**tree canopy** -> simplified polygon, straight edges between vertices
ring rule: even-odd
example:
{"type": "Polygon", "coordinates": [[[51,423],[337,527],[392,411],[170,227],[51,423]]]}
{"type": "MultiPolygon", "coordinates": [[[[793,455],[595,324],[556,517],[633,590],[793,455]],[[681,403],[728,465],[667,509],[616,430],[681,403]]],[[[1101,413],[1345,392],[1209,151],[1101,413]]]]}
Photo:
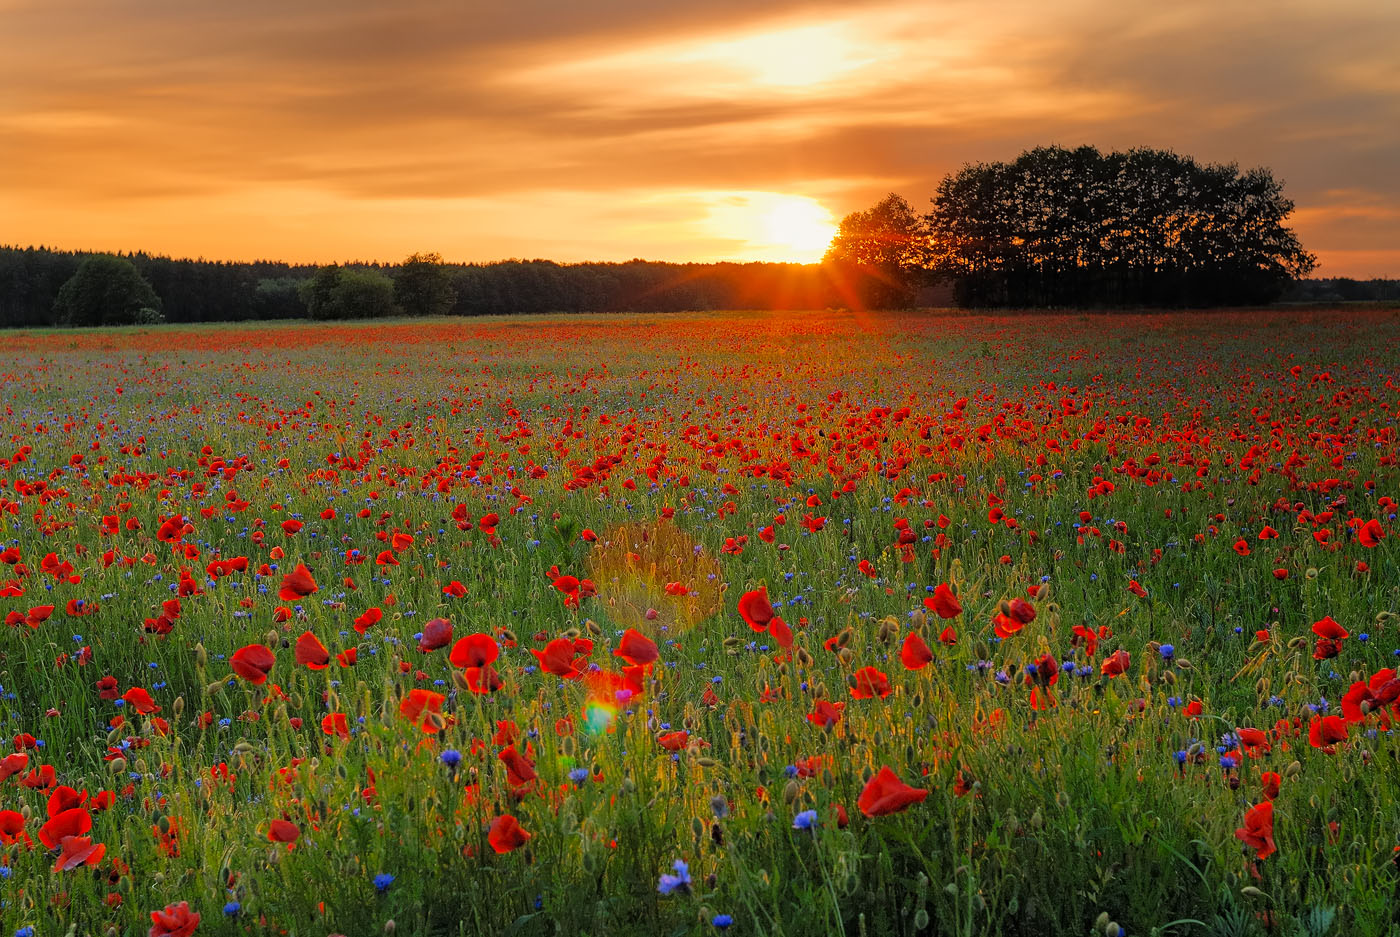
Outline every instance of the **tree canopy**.
{"type": "Polygon", "coordinates": [[[128,259],[108,255],[95,255],[82,261],[75,272],[60,288],[54,302],[54,314],[60,324],[80,326],[122,325],[160,321],[161,302],[152,287],[128,259]]]}
{"type": "Polygon", "coordinates": [[[910,305],[927,267],[927,241],[922,220],[901,195],[890,193],[870,209],[849,214],[844,218],[823,259],[838,280],[862,305],[873,308],[901,307],[910,305]]]}
{"type": "Polygon", "coordinates": [[[437,253],[415,253],[407,258],[399,267],[394,280],[394,300],[407,316],[438,316],[450,313],[455,303],[457,295],[441,255],[437,253]]]}
{"type": "Polygon", "coordinates": [[[1242,171],[1235,165],[1204,165],[1169,151],[1141,149],[1106,154],[1088,146],[1072,149],[1040,146],[1010,161],[967,165],[939,182],[926,222],[933,272],[954,282],[960,304],[972,306],[1229,305],[1265,303],[1277,298],[1294,279],[1310,273],[1316,262],[1284,223],[1295,207],[1266,168],[1242,171]]]}

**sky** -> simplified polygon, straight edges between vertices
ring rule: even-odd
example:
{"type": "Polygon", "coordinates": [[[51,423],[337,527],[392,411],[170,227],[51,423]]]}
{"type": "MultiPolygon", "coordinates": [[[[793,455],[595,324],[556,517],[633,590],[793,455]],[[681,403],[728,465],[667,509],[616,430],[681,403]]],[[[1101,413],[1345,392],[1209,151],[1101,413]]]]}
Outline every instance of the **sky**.
{"type": "Polygon", "coordinates": [[[0,0],[0,243],[88,250],[140,250],[186,257],[299,261],[398,260],[415,251],[437,251],[449,260],[818,260],[840,218],[896,191],[922,212],[941,177],[968,162],[1006,159],[1039,144],[1166,147],[1204,161],[1269,166],[1298,207],[1291,224],[1320,261],[1317,276],[1400,276],[1400,3],[1374,0],[1153,0],[893,0],[889,2],[765,0],[393,0],[0,0]]]}

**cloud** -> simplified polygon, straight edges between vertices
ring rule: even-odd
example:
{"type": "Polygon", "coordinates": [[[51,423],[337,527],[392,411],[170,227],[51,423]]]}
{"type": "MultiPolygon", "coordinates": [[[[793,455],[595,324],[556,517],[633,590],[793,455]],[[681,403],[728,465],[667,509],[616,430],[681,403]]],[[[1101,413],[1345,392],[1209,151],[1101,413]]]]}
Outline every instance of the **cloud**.
{"type": "Polygon", "coordinates": [[[970,160],[1003,159],[1040,143],[1167,146],[1204,159],[1273,167],[1301,208],[1296,222],[1307,246],[1351,273],[1400,273],[1382,245],[1400,242],[1400,220],[1388,215],[1344,216],[1334,191],[1345,186],[1384,206],[1400,198],[1400,74],[1386,39],[1400,31],[1400,7],[1345,0],[1322,7],[1294,0],[1269,6],[1182,1],[1175,4],[948,0],[856,3],[601,0],[465,5],[436,0],[210,4],[156,0],[0,1],[7,27],[0,41],[0,195],[10,239],[97,248],[143,248],[180,254],[301,259],[398,256],[433,248],[460,260],[521,256],[700,259],[773,255],[754,212],[731,219],[734,231],[717,231],[715,206],[736,195],[773,207],[806,198],[838,218],[895,189],[921,207],[941,175],[970,160]]]}

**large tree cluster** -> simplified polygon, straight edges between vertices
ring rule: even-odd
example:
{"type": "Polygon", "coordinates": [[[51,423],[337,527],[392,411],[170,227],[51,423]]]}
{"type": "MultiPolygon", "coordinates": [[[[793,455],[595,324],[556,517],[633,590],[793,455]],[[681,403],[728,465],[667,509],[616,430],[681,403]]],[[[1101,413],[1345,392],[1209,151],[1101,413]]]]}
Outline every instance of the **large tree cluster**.
{"type": "Polygon", "coordinates": [[[1104,153],[1086,145],[1078,148],[1042,147],[1027,151],[1012,161],[969,164],[940,180],[932,200],[932,210],[920,218],[910,210],[890,212],[893,195],[880,203],[889,222],[872,226],[870,212],[848,216],[854,238],[845,239],[846,221],[828,254],[827,263],[857,267],[861,287],[875,300],[890,294],[891,264],[863,259],[880,243],[907,243],[917,223],[916,246],[901,247],[902,254],[918,261],[897,266],[906,290],[929,279],[951,281],[960,305],[1025,307],[1130,305],[1189,306],[1258,304],[1273,301],[1297,278],[1311,272],[1316,262],[1285,223],[1294,207],[1268,169],[1204,164],[1168,151],[1145,149],[1104,153]]]}

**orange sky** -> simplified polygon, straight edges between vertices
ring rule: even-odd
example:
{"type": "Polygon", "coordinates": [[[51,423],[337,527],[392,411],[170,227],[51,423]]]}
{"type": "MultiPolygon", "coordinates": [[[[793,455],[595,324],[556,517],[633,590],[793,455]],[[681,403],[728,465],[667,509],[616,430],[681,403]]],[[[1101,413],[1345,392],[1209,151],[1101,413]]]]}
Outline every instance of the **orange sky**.
{"type": "Polygon", "coordinates": [[[1400,4],[1373,0],[1110,2],[1103,0],[901,0],[881,3],[738,0],[527,0],[482,2],[326,0],[0,0],[0,242],[239,259],[396,260],[415,250],[436,250],[450,259],[816,260],[839,217],[896,190],[922,211],[939,177],[969,160],[1008,159],[1034,144],[1168,147],[1204,160],[1270,166],[1298,205],[1294,226],[1322,263],[1317,275],[1400,276],[1400,4]]]}

